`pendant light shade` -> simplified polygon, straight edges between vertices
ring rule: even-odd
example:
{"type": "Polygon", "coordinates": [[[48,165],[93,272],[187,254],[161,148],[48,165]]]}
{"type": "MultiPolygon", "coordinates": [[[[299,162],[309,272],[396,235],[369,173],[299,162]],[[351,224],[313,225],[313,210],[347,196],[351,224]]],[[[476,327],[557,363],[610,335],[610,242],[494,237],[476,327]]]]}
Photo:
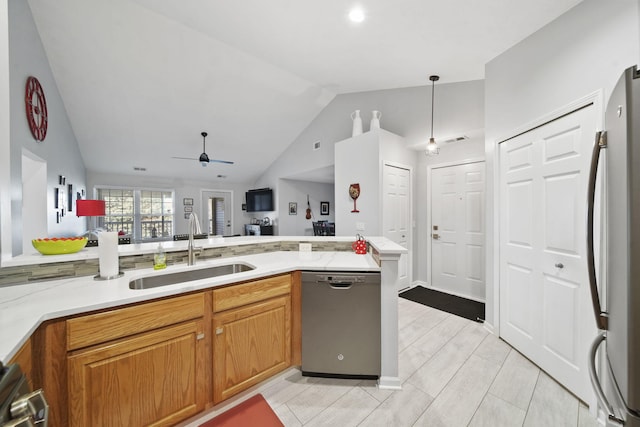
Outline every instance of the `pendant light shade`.
{"type": "Polygon", "coordinates": [[[428,156],[434,156],[439,154],[439,148],[433,136],[434,111],[434,86],[435,82],[439,80],[439,75],[431,75],[428,79],[432,82],[431,105],[431,132],[429,142],[428,142],[425,154],[428,156]]]}

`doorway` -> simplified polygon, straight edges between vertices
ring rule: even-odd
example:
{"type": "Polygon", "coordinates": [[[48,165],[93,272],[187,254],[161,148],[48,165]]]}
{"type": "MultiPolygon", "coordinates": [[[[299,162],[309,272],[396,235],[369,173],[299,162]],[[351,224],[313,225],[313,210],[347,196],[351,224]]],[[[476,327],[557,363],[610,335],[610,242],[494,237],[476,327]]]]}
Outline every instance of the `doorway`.
{"type": "Polygon", "coordinates": [[[385,162],[383,172],[383,216],[382,220],[383,236],[406,248],[409,253],[401,255],[398,267],[398,292],[409,287],[411,283],[412,255],[411,202],[410,198],[411,190],[411,168],[385,162]]]}
{"type": "Polygon", "coordinates": [[[430,228],[431,280],[430,287],[435,290],[481,302],[485,300],[485,161],[472,161],[472,162],[435,167],[431,171],[431,215],[430,228]]]}
{"type": "Polygon", "coordinates": [[[48,234],[47,201],[50,199],[47,196],[47,162],[27,151],[23,149],[21,169],[22,179],[22,207],[21,214],[23,227],[22,228],[22,254],[27,253],[36,252],[31,243],[32,239],[39,238],[48,234]],[[23,226],[28,223],[28,227],[23,226]]]}
{"type": "Polygon", "coordinates": [[[206,219],[206,233],[209,235],[226,236],[233,235],[233,207],[232,198],[233,194],[231,191],[217,190],[202,190],[202,217],[206,219]]]}

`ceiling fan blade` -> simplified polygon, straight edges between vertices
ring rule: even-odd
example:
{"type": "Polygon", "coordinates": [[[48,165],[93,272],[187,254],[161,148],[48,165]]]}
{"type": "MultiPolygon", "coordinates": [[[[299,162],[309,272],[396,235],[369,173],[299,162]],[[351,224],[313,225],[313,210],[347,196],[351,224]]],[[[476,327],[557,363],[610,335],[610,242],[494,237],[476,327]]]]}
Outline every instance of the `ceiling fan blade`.
{"type": "Polygon", "coordinates": [[[191,160],[199,160],[195,158],[179,157],[173,156],[172,158],[176,159],[191,160]]]}
{"type": "Polygon", "coordinates": [[[210,159],[209,162],[212,163],[217,163],[230,164],[234,164],[234,162],[232,161],[220,160],[214,159],[210,159]]]}

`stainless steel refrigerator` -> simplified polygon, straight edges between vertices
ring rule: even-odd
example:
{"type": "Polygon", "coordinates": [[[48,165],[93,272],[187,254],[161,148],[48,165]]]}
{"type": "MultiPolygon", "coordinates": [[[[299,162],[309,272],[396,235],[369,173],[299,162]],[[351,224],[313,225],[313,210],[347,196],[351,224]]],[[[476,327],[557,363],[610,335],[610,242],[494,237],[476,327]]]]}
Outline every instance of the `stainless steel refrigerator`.
{"type": "Polygon", "coordinates": [[[590,283],[594,311],[599,332],[591,347],[589,368],[592,384],[601,409],[608,415],[608,426],[622,425],[629,427],[640,427],[640,73],[636,66],[625,70],[612,93],[605,114],[606,132],[598,133],[594,147],[589,180],[588,239],[587,244],[590,283]],[[596,178],[600,172],[605,190],[602,198],[605,214],[605,238],[602,243],[606,249],[604,254],[606,286],[598,292],[594,254],[594,202],[596,191],[596,178]],[[598,353],[604,357],[601,369],[597,373],[598,353]],[[598,163],[607,165],[598,173],[598,163]],[[603,161],[598,161],[602,151],[603,161]]]}

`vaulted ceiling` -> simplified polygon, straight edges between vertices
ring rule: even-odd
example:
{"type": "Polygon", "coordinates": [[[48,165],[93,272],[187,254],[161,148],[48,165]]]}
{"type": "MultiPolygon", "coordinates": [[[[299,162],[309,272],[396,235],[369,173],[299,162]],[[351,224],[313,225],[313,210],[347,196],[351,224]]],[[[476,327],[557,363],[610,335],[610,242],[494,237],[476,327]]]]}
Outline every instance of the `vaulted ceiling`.
{"type": "Polygon", "coordinates": [[[251,0],[218,1],[204,0],[28,0],[59,90],[87,168],[96,172],[135,175],[133,167],[145,167],[148,175],[213,180],[222,175],[232,182],[254,182],[336,95],[344,93],[426,85],[425,76],[435,72],[443,76],[441,83],[483,79],[485,63],[582,1],[578,0],[400,0],[337,1],[251,0]],[[211,158],[235,161],[235,165],[211,164],[205,169],[196,162],[172,157],[198,157],[202,151],[201,131],[208,131],[206,151],[211,158]],[[355,6],[363,7],[366,19],[358,24],[348,21],[348,11],[355,6]]]}

